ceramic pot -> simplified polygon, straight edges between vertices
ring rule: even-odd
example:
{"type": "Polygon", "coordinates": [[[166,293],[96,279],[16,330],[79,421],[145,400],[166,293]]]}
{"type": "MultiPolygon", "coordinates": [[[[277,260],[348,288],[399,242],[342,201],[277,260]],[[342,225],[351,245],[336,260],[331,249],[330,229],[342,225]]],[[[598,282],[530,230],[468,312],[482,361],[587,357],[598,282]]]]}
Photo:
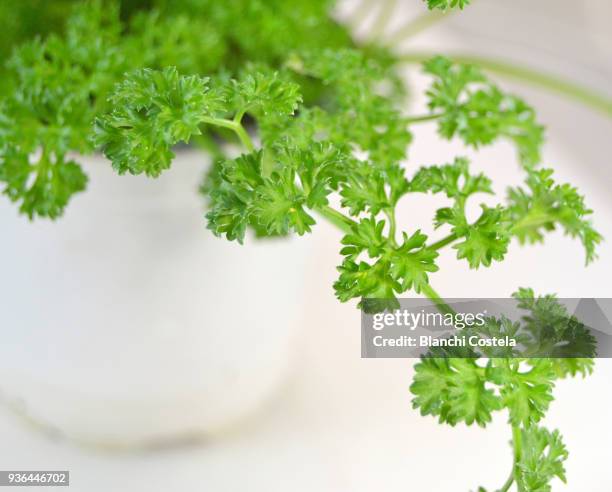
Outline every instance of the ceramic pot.
{"type": "Polygon", "coordinates": [[[216,237],[206,228],[203,198],[196,193],[206,167],[206,158],[195,151],[180,153],[170,170],[158,179],[116,175],[102,157],[86,158],[83,165],[90,178],[88,190],[72,200],[64,216],[56,222],[26,220],[7,199],[0,203],[1,240],[0,245],[0,336],[0,389],[5,400],[35,421],[73,439],[88,443],[125,446],[164,442],[213,434],[229,427],[257,410],[287,376],[293,339],[300,316],[301,294],[308,242],[290,239],[247,239],[245,246],[216,237]]]}

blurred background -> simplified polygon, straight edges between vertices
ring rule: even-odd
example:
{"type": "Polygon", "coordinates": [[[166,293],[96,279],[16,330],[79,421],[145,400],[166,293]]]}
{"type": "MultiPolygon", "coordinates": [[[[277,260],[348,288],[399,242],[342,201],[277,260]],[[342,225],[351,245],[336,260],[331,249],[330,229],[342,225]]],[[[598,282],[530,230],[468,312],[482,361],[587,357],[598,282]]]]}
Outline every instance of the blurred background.
{"type": "MultiPolygon", "coordinates": [[[[264,364],[268,371],[253,370],[244,387],[263,381],[265,398],[233,403],[250,405],[255,411],[214,433],[214,437],[182,435],[179,444],[113,449],[63,438],[61,432],[44,425],[45,407],[50,414],[71,404],[70,419],[81,422],[81,430],[93,425],[80,393],[59,402],[48,400],[55,390],[36,400],[35,418],[25,409],[20,391],[32,378],[58,368],[44,348],[28,350],[21,335],[14,332],[15,320],[4,316],[0,321],[4,351],[0,384],[4,403],[0,408],[0,469],[71,470],[71,488],[79,492],[188,490],[317,491],[425,490],[436,492],[500,487],[511,465],[510,436],[505,414],[499,414],[487,429],[442,426],[411,409],[409,387],[412,376],[412,360],[360,359],[359,312],[351,305],[338,304],[331,287],[336,276],[338,232],[321,222],[313,235],[274,252],[278,273],[244,276],[245,269],[272,260],[267,256],[252,256],[233,271],[232,286],[240,285],[240,296],[256,298],[258,290],[275,297],[284,291],[299,298],[285,314],[286,326],[274,324],[272,347],[280,354],[264,364]],[[292,334],[278,343],[282,327],[292,334]],[[296,282],[286,288],[287,275],[296,282]]],[[[430,17],[408,36],[401,29],[423,15],[424,5],[418,0],[346,1],[338,4],[337,18],[355,24],[356,37],[388,39],[398,53],[436,53],[481,56],[491,60],[515,62],[584,85],[612,98],[612,34],[606,21],[612,17],[612,4],[605,0],[514,0],[476,0],[464,12],[430,17]]],[[[506,261],[475,272],[455,260],[452,250],[443,251],[433,285],[446,297],[506,297],[519,286],[532,286],[537,293],[555,292],[562,297],[612,297],[612,248],[604,242],[599,261],[585,269],[580,245],[556,232],[541,246],[511,249],[506,261]]],[[[612,238],[612,201],[611,188],[612,118],[606,113],[530,84],[493,73],[495,80],[531,102],[548,131],[543,161],[555,169],[560,181],[574,183],[586,196],[588,205],[595,210],[594,222],[605,238],[612,238]]],[[[559,382],[545,426],[560,428],[570,452],[567,487],[556,482],[553,490],[605,492],[612,489],[612,479],[607,470],[612,444],[608,413],[612,400],[612,360],[599,360],[592,377],[559,382]]],[[[34,251],[25,247],[22,241],[49,238],[49,227],[31,232],[6,201],[0,202],[1,250],[5,263],[0,281],[0,303],[6,302],[22,269],[7,264],[32,264],[25,251],[37,257],[37,262],[20,281],[24,291],[37,292],[41,265],[53,258],[43,243],[34,251]]],[[[514,151],[503,143],[476,153],[457,144],[438,141],[433,125],[415,128],[415,141],[407,166],[411,167],[448,161],[457,154],[470,156],[478,169],[486,170],[500,190],[518,181],[514,151]]],[[[72,374],[62,390],[107,395],[109,413],[119,412],[112,389],[121,380],[121,365],[99,364],[99,372],[83,371],[66,363],[63,374],[72,374]]],[[[1,9],[34,9],[26,16],[32,23],[2,26],[15,37],[44,33],[60,24],[66,2],[2,1],[1,9]]],[[[210,265],[191,266],[203,247],[230,248],[227,243],[206,239],[196,198],[176,207],[194,210],[184,224],[197,236],[185,257],[183,272],[210,270],[210,265]]],[[[438,202],[421,196],[401,202],[400,225],[427,227],[438,202]]],[[[176,203],[173,183],[197,185],[194,172],[175,170],[172,175],[154,191],[143,190],[143,216],[147,217],[147,194],[167,193],[168,204],[176,203]]],[[[411,89],[410,111],[420,114],[426,105],[420,95],[427,86],[416,65],[406,64],[405,75],[411,89]]],[[[104,209],[95,219],[110,221],[119,215],[84,195],[85,212],[62,227],[79,229],[92,209],[104,209]]],[[[198,391],[198,375],[184,385],[185,374],[162,364],[166,378],[159,387],[178,385],[183,392],[198,391]]],[[[171,297],[171,301],[196,305],[212,293],[182,278],[175,281],[192,295],[171,297]]],[[[182,356],[179,342],[168,344],[168,332],[162,331],[157,343],[166,346],[166,363],[182,356]]],[[[135,326],[139,334],[129,342],[119,337],[115,343],[143,344],[139,357],[147,357],[154,345],[139,338],[147,332],[135,326]]],[[[189,330],[224,322],[209,311],[189,325],[189,330]]],[[[107,190],[118,184],[103,171],[94,171],[90,192],[98,181],[107,190]]],[[[84,337],[72,350],[83,352],[83,361],[94,353],[84,337]]],[[[171,410],[151,417],[151,421],[170,421],[182,413],[171,410]]],[[[149,419],[146,404],[130,410],[132,419],[149,419]]],[[[229,254],[232,262],[260,253],[235,249],[229,254]]],[[[71,285],[74,304],[79,304],[79,279],[71,285]]],[[[181,396],[183,404],[200,408],[197,398],[181,396]]],[[[130,368],[143,363],[137,359],[126,362],[130,368]]],[[[63,271],[45,272],[55,280],[63,271]]],[[[11,49],[5,44],[0,46],[2,57],[11,49]]],[[[161,226],[148,218],[152,232],[161,226]]],[[[132,261],[138,261],[139,249],[135,247],[132,261]]],[[[167,218],[168,228],[177,219],[171,215],[167,218]]],[[[220,287],[220,298],[232,295],[220,287]]],[[[81,316],[92,316],[86,305],[81,316]]],[[[248,346],[237,357],[248,357],[248,346]]],[[[126,280],[126,292],[135,287],[126,280]]],[[[37,319],[49,318],[44,311],[37,319]]]]}

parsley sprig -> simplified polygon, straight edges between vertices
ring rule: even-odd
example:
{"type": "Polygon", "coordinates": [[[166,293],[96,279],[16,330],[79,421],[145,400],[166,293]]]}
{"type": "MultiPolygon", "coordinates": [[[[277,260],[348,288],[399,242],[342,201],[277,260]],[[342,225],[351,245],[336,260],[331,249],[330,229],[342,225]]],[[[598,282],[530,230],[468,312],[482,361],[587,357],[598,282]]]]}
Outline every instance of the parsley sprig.
{"type": "MultiPolygon", "coordinates": [[[[521,243],[541,241],[545,232],[560,227],[583,242],[588,263],[595,258],[595,247],[601,239],[587,219],[591,212],[573,186],[555,184],[551,170],[538,168],[543,128],[535,122],[534,112],[524,101],[502,92],[475,69],[438,57],[425,64],[425,71],[434,77],[429,95],[432,118],[407,118],[395,109],[391,99],[377,94],[373,89],[386,75],[354,52],[326,52],[322,58],[294,57],[286,73],[247,73],[244,80],[259,80],[258,91],[236,79],[212,84],[204,79],[181,77],[173,70],[135,74],[116,89],[114,99],[131,90],[132,94],[98,122],[99,139],[105,152],[120,172],[157,174],[169,166],[169,146],[201,131],[201,124],[233,129],[245,149],[238,158],[220,160],[205,186],[211,202],[207,223],[214,233],[242,243],[250,226],[265,235],[311,232],[316,215],[330,220],[344,232],[340,253],[344,257],[334,289],[341,302],[357,298],[365,312],[397,307],[396,296],[411,290],[431,297],[444,309],[448,309],[430,284],[430,278],[437,270],[438,249],[451,245],[471,268],[483,268],[503,259],[514,237],[521,243]],[[408,180],[400,163],[410,140],[409,125],[435,120],[442,138],[459,138],[469,145],[484,145],[506,137],[516,145],[527,186],[508,189],[507,200],[493,207],[482,205],[481,215],[472,223],[466,218],[466,202],[478,194],[493,194],[492,181],[482,173],[472,174],[469,161],[460,157],[448,164],[422,167],[408,180]],[[434,243],[418,229],[399,233],[394,208],[407,193],[438,193],[451,202],[437,210],[433,219],[436,228],[450,228],[450,234],[434,243]],[[319,79],[340,96],[331,105],[303,107],[295,73],[319,79]],[[124,156],[133,157],[133,135],[143,139],[138,148],[164,147],[151,154],[164,159],[136,158],[136,166],[124,165],[124,156]],[[241,121],[247,114],[262,128],[260,145],[256,148],[241,121]],[[476,81],[476,89],[465,88],[476,81]]],[[[558,431],[550,432],[539,424],[550,405],[556,378],[591,373],[595,342],[553,297],[536,297],[530,289],[517,292],[521,307],[531,312],[520,327],[506,319],[489,319],[482,334],[511,334],[530,341],[534,358],[524,359],[513,353],[491,354],[489,359],[458,358],[459,354],[432,354],[418,362],[412,390],[415,408],[448,424],[487,425],[496,411],[507,409],[513,432],[514,461],[511,477],[500,490],[507,490],[514,482],[520,491],[549,491],[552,478],[566,479],[563,464],[568,455],[558,431]],[[585,349],[583,358],[536,358],[543,344],[560,343],[580,335],[585,349]]]]}
{"type": "Polygon", "coordinates": [[[550,481],[556,477],[566,482],[564,462],[569,455],[558,431],[550,431],[539,425],[554,398],[552,393],[556,380],[579,374],[586,376],[592,372],[596,341],[589,330],[578,320],[553,296],[536,296],[531,289],[521,289],[513,295],[525,314],[520,322],[512,321],[505,317],[487,319],[484,326],[469,328],[458,336],[510,336],[520,341],[525,348],[519,355],[514,348],[482,348],[482,354],[464,353],[467,349],[440,348],[431,350],[416,366],[416,374],[410,390],[414,394],[413,405],[424,415],[436,416],[441,423],[487,426],[494,412],[506,409],[513,436],[512,442],[514,458],[511,475],[499,491],[508,491],[513,483],[520,492],[550,491],[550,481]],[[570,345],[572,353],[563,353],[570,345]]]}

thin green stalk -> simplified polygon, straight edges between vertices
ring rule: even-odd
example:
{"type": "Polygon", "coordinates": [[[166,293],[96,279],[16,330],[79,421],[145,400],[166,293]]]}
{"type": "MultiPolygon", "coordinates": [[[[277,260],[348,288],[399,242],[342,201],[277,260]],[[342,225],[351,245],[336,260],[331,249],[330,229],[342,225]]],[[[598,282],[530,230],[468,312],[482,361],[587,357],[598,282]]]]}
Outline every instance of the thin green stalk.
{"type": "Polygon", "coordinates": [[[406,118],[407,123],[410,124],[416,123],[427,122],[435,120],[443,116],[445,114],[443,113],[435,113],[433,114],[421,115],[415,116],[411,116],[406,118]]]}
{"type": "Polygon", "coordinates": [[[421,289],[422,293],[434,303],[440,311],[444,314],[456,314],[455,310],[450,307],[438,294],[433,288],[430,284],[425,284],[421,289]]]}
{"type": "Polygon", "coordinates": [[[515,472],[517,464],[517,451],[515,447],[515,443],[514,428],[513,429],[513,441],[512,439],[513,447],[513,463],[511,471],[509,476],[507,480],[502,487],[498,492],[508,492],[515,480],[515,472]]]}
{"type": "Polygon", "coordinates": [[[249,152],[254,152],[255,148],[249,135],[245,128],[240,124],[234,130],[243,144],[249,152]]]}
{"type": "Polygon", "coordinates": [[[385,29],[388,25],[390,19],[396,7],[397,0],[383,0],[380,8],[379,13],[374,22],[373,26],[371,30],[371,35],[376,39],[381,37],[384,33],[385,29]]]}
{"type": "Polygon", "coordinates": [[[226,157],[221,146],[219,142],[215,141],[214,137],[208,134],[204,133],[200,135],[194,135],[191,140],[197,147],[206,151],[212,156],[212,160],[216,160],[223,159],[226,157]]]}
{"type": "Polygon", "coordinates": [[[516,468],[521,458],[522,454],[522,434],[520,426],[512,425],[512,439],[514,454],[514,465],[513,470],[518,492],[527,492],[523,485],[516,475],[516,468]]]}
{"type": "Polygon", "coordinates": [[[252,152],[256,149],[247,131],[240,122],[240,121],[209,117],[203,117],[202,119],[203,123],[211,124],[212,125],[229,129],[233,131],[238,137],[248,152],[252,152]]]}
{"type": "Polygon", "coordinates": [[[245,112],[244,108],[236,113],[233,119],[234,122],[238,124],[241,124],[243,118],[245,113],[245,112]]]}
{"type": "Polygon", "coordinates": [[[357,223],[345,215],[329,206],[317,207],[316,210],[317,212],[334,225],[340,228],[344,232],[348,234],[353,233],[353,227],[358,225],[357,223]]]}
{"type": "MultiPolygon", "coordinates": [[[[476,65],[492,73],[512,79],[529,83],[556,93],[578,102],[612,117],[612,98],[577,83],[562,79],[556,76],[533,69],[508,62],[476,55],[462,54],[454,54],[450,56],[457,62],[476,65]]],[[[399,61],[406,63],[420,63],[436,55],[432,52],[412,52],[399,55],[399,61]]]]}
{"type": "Polygon", "coordinates": [[[447,13],[437,10],[435,11],[428,11],[411,20],[391,34],[385,42],[389,46],[395,46],[421,32],[438,23],[450,15],[452,15],[452,11],[447,13]]]}
{"type": "Polygon", "coordinates": [[[523,229],[533,229],[551,222],[555,219],[548,213],[539,211],[534,208],[529,213],[519,220],[510,228],[510,232],[515,235],[519,233],[523,229]]]}
{"type": "Polygon", "coordinates": [[[396,239],[396,222],[395,211],[392,207],[391,209],[385,209],[385,214],[389,221],[389,231],[388,235],[390,241],[393,246],[397,246],[396,239]]]}
{"type": "Polygon", "coordinates": [[[374,3],[374,0],[361,0],[360,4],[357,7],[353,12],[348,21],[348,23],[355,28],[359,28],[365,20],[370,12],[374,3]]]}
{"type": "Polygon", "coordinates": [[[514,482],[514,465],[513,468],[509,477],[505,484],[503,485],[501,489],[499,489],[499,492],[507,492],[510,488],[514,482]]]}
{"type": "Polygon", "coordinates": [[[455,241],[458,237],[457,235],[453,233],[442,239],[428,246],[428,249],[436,251],[455,241]]]}

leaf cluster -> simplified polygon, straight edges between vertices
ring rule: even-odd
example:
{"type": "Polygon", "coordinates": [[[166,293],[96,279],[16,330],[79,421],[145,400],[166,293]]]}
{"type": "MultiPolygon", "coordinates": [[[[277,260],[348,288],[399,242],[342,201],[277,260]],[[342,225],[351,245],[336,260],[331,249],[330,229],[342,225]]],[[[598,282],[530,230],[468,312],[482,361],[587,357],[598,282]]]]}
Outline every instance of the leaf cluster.
{"type": "Polygon", "coordinates": [[[557,379],[579,374],[586,376],[592,372],[595,340],[586,327],[578,320],[552,295],[536,297],[531,289],[521,289],[514,294],[518,307],[526,312],[520,321],[512,321],[505,317],[488,319],[483,327],[471,327],[460,335],[466,337],[476,335],[483,338],[509,336],[518,340],[525,346],[519,355],[513,348],[483,348],[481,352],[462,353],[465,349],[434,349],[416,365],[414,381],[410,389],[414,396],[412,405],[424,415],[436,416],[441,423],[486,426],[492,419],[493,412],[507,409],[509,422],[520,434],[514,444],[520,451],[514,470],[514,479],[522,490],[550,491],[550,480],[557,477],[565,481],[564,462],[568,455],[558,431],[550,432],[539,425],[553,399],[553,390],[557,379]]]}
{"type": "Polygon", "coordinates": [[[444,11],[455,8],[458,8],[462,10],[469,5],[471,0],[425,0],[429,9],[432,10],[436,9],[444,11]]]}
{"type": "MultiPolygon", "coordinates": [[[[127,74],[143,73],[143,69],[164,70],[174,66],[180,74],[237,75],[249,63],[262,63],[279,68],[294,49],[307,43],[317,49],[351,46],[352,42],[345,28],[333,21],[329,14],[331,6],[327,0],[302,0],[289,3],[276,0],[238,0],[231,2],[176,0],[152,0],[148,9],[137,9],[131,0],[92,0],[77,2],[71,14],[65,20],[66,2],[48,2],[39,15],[47,15],[51,34],[44,39],[33,38],[18,46],[4,46],[5,51],[14,48],[3,75],[3,82],[8,88],[0,101],[0,179],[4,194],[19,205],[20,211],[31,218],[40,217],[56,218],[62,214],[70,198],[85,188],[87,179],[80,165],[66,156],[70,153],[86,154],[95,150],[94,124],[119,96],[108,98],[114,86],[127,74]]],[[[0,8],[0,19],[6,20],[8,40],[16,43],[37,29],[40,23],[27,24],[33,19],[31,0],[22,0],[18,9],[0,8]]],[[[132,162],[160,150],[159,166],[163,167],[170,154],[164,148],[172,138],[152,148],[135,150],[132,162]]],[[[263,80],[245,80],[241,81],[257,92],[263,80]]],[[[311,88],[310,95],[318,98],[318,88],[311,88]]],[[[265,88],[272,100],[279,95],[265,88]]]]}
{"type": "Polygon", "coordinates": [[[596,258],[596,247],[602,240],[601,235],[594,229],[590,220],[591,211],[584,203],[584,198],[571,184],[556,184],[552,170],[527,168],[525,182],[527,187],[512,187],[508,189],[506,202],[491,207],[481,203],[482,212],[475,222],[469,224],[466,214],[466,201],[477,193],[493,194],[490,179],[483,174],[472,175],[469,171],[469,160],[457,157],[453,163],[441,166],[423,167],[417,171],[408,185],[410,192],[433,193],[443,193],[453,202],[451,206],[438,208],[434,218],[435,227],[449,226],[453,238],[459,240],[453,246],[457,251],[457,258],[467,260],[471,268],[488,267],[494,261],[502,261],[514,236],[520,244],[542,242],[545,234],[559,227],[572,237],[579,238],[584,246],[587,264],[596,258]]]}
{"type": "Polygon", "coordinates": [[[435,79],[427,93],[431,111],[439,115],[438,131],[441,137],[448,139],[458,136],[468,145],[475,148],[492,143],[501,138],[509,139],[517,148],[520,160],[524,166],[529,167],[541,162],[540,150],[544,135],[544,128],[536,121],[535,112],[527,103],[517,96],[506,93],[486,78],[480,69],[473,65],[454,64],[446,58],[439,56],[430,60],[424,64],[424,72],[435,79]]]}

